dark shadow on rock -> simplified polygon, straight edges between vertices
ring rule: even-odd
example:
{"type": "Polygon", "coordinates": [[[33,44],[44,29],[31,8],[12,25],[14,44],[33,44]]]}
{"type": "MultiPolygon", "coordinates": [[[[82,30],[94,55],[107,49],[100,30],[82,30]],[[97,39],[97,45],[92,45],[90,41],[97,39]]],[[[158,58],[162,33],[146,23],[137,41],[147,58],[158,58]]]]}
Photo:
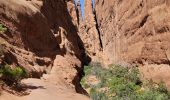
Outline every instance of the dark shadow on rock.
{"type": "Polygon", "coordinates": [[[4,55],[4,59],[3,59],[5,63],[10,64],[8,65],[15,64],[19,65],[18,62],[17,57],[16,59],[16,55],[15,57],[11,52],[5,52],[4,55]]]}
{"type": "Polygon", "coordinates": [[[77,90],[75,91],[79,93],[82,94],[89,96],[89,95],[85,89],[81,86],[80,82],[83,76],[84,76],[83,67],[81,68],[76,66],[75,69],[76,69],[78,73],[74,78],[72,82],[76,87],[75,89],[77,90]]]}
{"type": "MultiPolygon", "coordinates": [[[[17,17],[18,21],[16,22],[11,23],[14,24],[16,28],[15,32],[11,33],[16,37],[17,40],[16,45],[14,42],[9,44],[13,44],[13,45],[26,50],[29,51],[33,52],[36,56],[41,57],[48,57],[52,59],[50,60],[54,60],[56,55],[60,55],[64,56],[66,53],[66,48],[60,48],[59,45],[61,43],[57,42],[59,41],[55,36],[60,29],[61,28],[62,28],[66,31],[65,34],[66,38],[70,43],[71,44],[70,48],[72,52],[69,54],[75,56],[82,61],[82,67],[84,64],[88,64],[91,60],[91,58],[86,55],[85,50],[83,43],[78,34],[78,31],[77,26],[73,25],[72,18],[69,13],[66,2],[68,2],[68,0],[43,0],[43,5],[41,8],[41,12],[36,12],[36,13],[31,15],[31,16],[27,13],[17,13],[17,17]]],[[[83,72],[83,68],[79,69],[76,70],[80,73],[76,75],[80,77],[79,79],[75,78],[76,82],[78,82],[79,83],[82,76],[81,75],[83,72]]],[[[10,64],[13,61],[18,62],[16,58],[11,57],[7,57],[7,58],[10,64]]],[[[39,60],[38,63],[42,65],[46,64],[44,62],[39,60]]],[[[30,9],[32,8],[28,8],[28,13],[30,9]]],[[[80,86],[76,86],[76,88],[78,87],[80,86]]]]}
{"type": "Polygon", "coordinates": [[[24,85],[23,88],[28,89],[33,89],[31,90],[36,89],[47,89],[42,86],[38,86],[28,85],[24,85]]]}
{"type": "MultiPolygon", "coordinates": [[[[41,11],[47,19],[49,21],[47,21],[50,28],[51,29],[53,30],[54,34],[58,34],[55,32],[58,32],[60,29],[60,27],[64,29],[66,31],[65,35],[67,39],[72,45],[71,49],[75,52],[74,53],[73,55],[74,55],[78,58],[83,62],[84,62],[88,63],[84,60],[85,58],[89,63],[90,61],[90,56],[89,59],[86,54],[85,56],[85,51],[83,43],[78,34],[78,31],[77,26],[74,25],[72,21],[72,17],[70,15],[68,11],[66,2],[65,2],[61,0],[44,0],[44,3],[42,9],[41,7],[41,11]],[[87,59],[88,58],[88,61],[87,59]]],[[[66,50],[61,50],[61,55],[63,55],[67,52],[63,52],[66,50]]]]}
{"type": "Polygon", "coordinates": [[[56,43],[56,39],[51,31],[50,27],[49,27],[45,17],[39,12],[37,12],[32,16],[20,14],[18,16],[20,20],[20,22],[17,27],[20,34],[19,34],[23,43],[24,49],[25,49],[32,52],[38,56],[41,57],[54,57],[54,56],[58,50],[59,49],[59,45],[56,43]]]}
{"type": "MultiPolygon", "coordinates": [[[[73,83],[76,87],[76,91],[79,93],[86,94],[87,96],[87,93],[82,87],[80,83],[82,77],[84,72],[83,71],[83,66],[91,61],[91,59],[87,54],[86,56],[84,45],[78,34],[78,30],[77,26],[74,25],[72,21],[72,18],[69,13],[68,8],[66,2],[68,1],[56,0],[44,0],[43,7],[42,6],[41,11],[47,19],[48,20],[48,24],[53,31],[56,35],[59,30],[60,32],[60,27],[64,29],[66,31],[65,35],[67,39],[72,45],[71,49],[75,53],[71,55],[75,55],[82,63],[82,67],[75,67],[78,73],[76,77],[74,78],[73,83]]],[[[60,55],[64,55],[66,54],[66,50],[60,49],[61,50],[60,55]]]]}

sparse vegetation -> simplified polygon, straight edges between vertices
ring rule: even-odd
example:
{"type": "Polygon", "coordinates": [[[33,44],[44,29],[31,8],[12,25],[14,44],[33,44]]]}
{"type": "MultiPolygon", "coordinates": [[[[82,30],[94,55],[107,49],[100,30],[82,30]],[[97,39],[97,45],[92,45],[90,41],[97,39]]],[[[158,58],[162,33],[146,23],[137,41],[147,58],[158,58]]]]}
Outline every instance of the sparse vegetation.
{"type": "Polygon", "coordinates": [[[2,80],[4,80],[4,82],[8,85],[12,86],[13,85],[18,85],[20,82],[22,78],[23,80],[23,78],[27,76],[25,75],[27,75],[25,70],[19,67],[12,68],[8,65],[4,65],[6,66],[1,67],[0,71],[2,80]]]}
{"type": "Polygon", "coordinates": [[[27,77],[27,73],[26,73],[25,69],[21,68],[23,67],[9,65],[6,63],[4,58],[5,56],[5,50],[3,46],[1,44],[0,47],[0,94],[2,90],[4,90],[13,94],[20,95],[25,95],[29,93],[26,92],[26,88],[24,84],[21,84],[21,81],[22,79],[27,77]]]}
{"type": "Polygon", "coordinates": [[[130,68],[121,66],[113,65],[107,69],[101,68],[103,67],[93,66],[85,66],[84,69],[85,75],[81,81],[81,85],[82,85],[84,89],[86,89],[90,96],[93,100],[168,100],[170,99],[170,95],[163,82],[162,82],[159,84],[157,84],[150,80],[146,80],[144,81],[140,80],[140,75],[139,71],[137,67],[132,67],[130,68]],[[90,76],[94,76],[99,80],[98,83],[95,84],[94,85],[92,79],[90,82],[89,79],[90,76]]]}
{"type": "Polygon", "coordinates": [[[7,29],[4,25],[0,23],[0,32],[4,33],[5,31],[6,33],[7,29]]]}
{"type": "Polygon", "coordinates": [[[6,90],[8,90],[11,89],[17,91],[15,92],[19,91],[17,92],[22,91],[23,91],[21,84],[21,79],[25,78],[27,75],[26,71],[23,69],[19,67],[16,67],[12,68],[8,65],[4,65],[6,66],[1,66],[0,69],[0,79],[1,79],[3,83],[2,82],[3,86],[8,87],[10,88],[6,90]]]}

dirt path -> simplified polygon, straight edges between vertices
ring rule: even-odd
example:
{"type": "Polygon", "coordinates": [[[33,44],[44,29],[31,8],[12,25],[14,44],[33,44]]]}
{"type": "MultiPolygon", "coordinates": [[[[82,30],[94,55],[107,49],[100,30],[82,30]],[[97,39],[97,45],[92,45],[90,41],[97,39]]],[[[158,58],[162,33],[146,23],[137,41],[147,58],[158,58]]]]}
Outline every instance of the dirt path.
{"type": "MultiPolygon", "coordinates": [[[[74,75],[71,74],[75,73],[72,66],[71,68],[70,66],[66,59],[60,56],[57,56],[55,61],[54,62],[54,66],[49,74],[44,74],[42,78],[40,79],[29,78],[21,81],[26,84],[29,88],[30,94],[26,96],[22,96],[22,97],[15,96],[6,92],[3,92],[1,96],[0,95],[0,100],[88,100],[90,99],[86,96],[79,94],[75,92],[75,86],[70,83],[69,82],[74,75]],[[65,78],[68,78],[68,80],[65,80],[65,78]],[[70,67],[67,67],[68,66],[70,67]]],[[[73,61],[75,60],[73,59],[72,59],[73,61]]]]}
{"type": "Polygon", "coordinates": [[[50,83],[50,82],[38,79],[27,79],[23,81],[25,82],[23,83],[27,83],[25,84],[29,85],[29,91],[31,91],[29,95],[21,97],[18,97],[5,92],[2,93],[2,96],[0,96],[0,100],[89,100],[88,97],[84,96],[80,94],[75,93],[73,90],[66,87],[60,86],[50,83]]]}

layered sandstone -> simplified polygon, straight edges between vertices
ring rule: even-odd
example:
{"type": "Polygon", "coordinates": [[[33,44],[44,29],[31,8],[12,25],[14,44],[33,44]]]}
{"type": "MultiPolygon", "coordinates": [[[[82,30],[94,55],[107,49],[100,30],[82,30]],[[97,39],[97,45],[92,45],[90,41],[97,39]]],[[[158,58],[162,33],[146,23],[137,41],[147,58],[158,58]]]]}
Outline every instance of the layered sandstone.
{"type": "MultiPolygon", "coordinates": [[[[72,93],[72,95],[76,95],[76,92],[83,92],[79,83],[81,75],[83,60],[85,55],[83,46],[81,41],[78,35],[78,21],[77,14],[73,0],[13,0],[0,0],[0,22],[8,28],[7,32],[0,34],[1,45],[3,45],[5,50],[4,62],[12,66],[19,66],[25,68],[28,73],[29,73],[30,77],[36,77],[40,78],[44,74],[41,80],[35,82],[35,84],[40,81],[45,85],[60,87],[66,87],[65,93],[72,93]]],[[[47,87],[41,95],[45,95],[45,92],[51,91],[52,93],[52,88],[50,89],[47,87]]],[[[54,88],[53,92],[58,90],[54,88]]],[[[34,99],[37,96],[30,97],[34,99]]],[[[35,94],[32,91],[31,94],[35,94]]],[[[55,98],[57,95],[54,95],[55,98]]]]}
{"type": "MultiPolygon", "coordinates": [[[[95,8],[93,13],[88,8],[93,2],[89,0],[86,1],[85,9],[89,10],[85,12],[85,26],[92,28],[91,23],[94,19],[94,15],[96,18],[95,23],[97,24],[98,36],[101,41],[103,53],[102,56],[102,61],[107,64],[116,63],[122,63],[126,62],[131,63],[145,64],[146,63],[150,64],[154,63],[161,64],[169,64],[169,60],[170,38],[169,39],[170,33],[169,29],[170,27],[170,19],[169,0],[156,0],[158,1],[152,0],[120,0],[122,1],[116,0],[95,0],[95,8]],[[93,15],[93,17],[89,17],[89,15],[93,15]],[[87,3],[91,3],[88,6],[87,3]]],[[[93,47],[98,46],[98,44],[93,44],[93,46],[89,48],[93,50],[93,47]]],[[[87,33],[92,35],[96,33],[94,32],[92,33],[88,32],[87,33]]],[[[85,42],[89,40],[86,38],[85,42]]],[[[89,49],[88,47],[85,46],[85,48],[89,49]]],[[[97,41],[94,43],[98,43],[97,41]]]]}
{"type": "MultiPolygon", "coordinates": [[[[145,78],[150,78],[157,82],[162,81],[166,82],[168,88],[170,83],[169,80],[169,75],[168,70],[169,72],[170,56],[170,1],[168,0],[95,0],[95,6],[93,11],[88,7],[92,5],[92,0],[85,0],[85,9],[89,11],[85,11],[85,17],[83,25],[84,25],[90,29],[94,30],[94,32],[87,32],[87,34],[93,35],[99,39],[100,39],[101,49],[100,55],[89,54],[92,58],[97,55],[97,62],[101,62],[107,65],[112,64],[119,64],[124,65],[135,64],[139,65],[142,73],[145,78]],[[96,29],[92,29],[94,24],[96,25],[96,29]],[[95,30],[98,30],[97,33],[98,36],[96,36],[95,30]]],[[[92,42],[98,43],[96,39],[90,39],[93,41],[88,44],[94,43],[89,46],[85,46],[86,52],[92,51],[94,47],[99,45],[92,42]]],[[[85,44],[89,38],[85,38],[80,35],[80,36],[85,44]]],[[[85,29],[80,30],[84,31],[85,29]]],[[[96,53],[98,52],[96,49],[96,53]]]]}
{"type": "MultiPolygon", "coordinates": [[[[82,90],[79,82],[82,70],[81,66],[88,63],[90,61],[101,62],[107,65],[112,63],[117,64],[134,64],[142,65],[144,69],[140,69],[148,76],[152,76],[150,77],[157,80],[164,80],[168,79],[168,68],[170,61],[170,0],[95,0],[95,6],[93,10],[91,0],[85,0],[85,12],[84,21],[82,18],[79,3],[75,5],[72,0],[0,0],[0,22],[4,24],[8,29],[8,31],[4,33],[0,33],[0,40],[5,49],[5,56],[3,60],[7,63],[14,66],[20,66],[24,68],[29,72],[31,77],[41,77],[43,73],[48,73],[43,75],[42,79],[37,82],[42,81],[43,85],[45,80],[51,84],[48,85],[66,87],[75,92],[75,85],[77,86],[76,90],[82,90]],[[157,70],[161,69],[161,73],[152,71],[154,76],[149,75],[146,70],[152,70],[154,65],[156,71],[157,70]],[[166,77],[161,77],[162,73],[164,73],[166,77]]],[[[49,90],[51,92],[51,86],[49,90]]]]}
{"type": "Polygon", "coordinates": [[[91,56],[92,60],[93,61],[97,61],[101,58],[97,58],[99,57],[103,54],[101,54],[102,50],[102,46],[100,36],[100,34],[98,30],[97,23],[95,19],[95,16],[93,12],[92,1],[90,0],[85,0],[84,3],[85,3],[85,7],[84,10],[85,8],[84,14],[85,14],[84,18],[80,17],[81,18],[80,21],[81,21],[79,27],[79,35],[81,39],[83,42],[84,47],[86,50],[86,54],[90,56],[91,56]]]}

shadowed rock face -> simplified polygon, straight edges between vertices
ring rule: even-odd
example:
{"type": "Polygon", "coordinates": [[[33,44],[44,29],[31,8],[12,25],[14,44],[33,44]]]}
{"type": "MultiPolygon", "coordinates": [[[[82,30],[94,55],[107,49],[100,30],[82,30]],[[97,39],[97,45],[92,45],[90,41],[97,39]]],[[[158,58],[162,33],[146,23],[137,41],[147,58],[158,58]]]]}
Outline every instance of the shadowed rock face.
{"type": "MultiPolygon", "coordinates": [[[[87,63],[91,60],[96,62],[98,61],[107,65],[113,63],[120,64],[133,63],[145,65],[152,64],[164,64],[169,66],[170,62],[170,0],[95,0],[95,10],[92,9],[92,0],[85,0],[85,17],[83,22],[81,19],[80,4],[76,7],[73,2],[73,0],[7,0],[0,0],[0,22],[4,24],[8,29],[8,31],[4,33],[0,33],[0,39],[6,51],[4,60],[9,64],[14,65],[18,65],[25,68],[29,72],[31,77],[40,77],[45,72],[49,73],[49,75],[44,75],[45,79],[53,83],[53,79],[55,85],[62,80],[62,84],[74,88],[73,84],[80,87],[79,82],[82,70],[81,65],[87,63]],[[87,59],[89,55],[91,59],[87,59]]],[[[145,69],[143,69],[144,73],[145,69]]]]}
{"type": "MultiPolygon", "coordinates": [[[[102,57],[101,61],[107,64],[114,63],[120,63],[125,62],[142,64],[146,63],[151,64],[151,63],[164,64],[169,64],[169,54],[170,44],[169,46],[170,40],[170,29],[169,31],[170,25],[170,19],[169,0],[156,0],[158,1],[152,0],[95,0],[95,10],[94,15],[91,11],[91,8],[89,11],[85,11],[85,24],[89,29],[93,29],[91,22],[94,20],[94,16],[97,17],[95,21],[98,27],[96,27],[100,35],[95,37],[100,37],[102,46],[102,57]],[[89,17],[89,15],[93,15],[93,18],[89,17]]],[[[93,44],[90,46],[86,46],[87,50],[92,49],[98,44],[93,44]]],[[[86,0],[86,4],[88,2],[92,3],[90,0],[86,0]]],[[[89,7],[90,5],[85,5],[85,9],[89,7]]],[[[89,34],[95,34],[93,31],[93,33],[87,32],[89,34]]],[[[86,42],[88,39],[83,40],[86,42]]]]}
{"type": "Polygon", "coordinates": [[[70,85],[70,84],[74,83],[74,85],[79,85],[80,78],[77,74],[82,70],[81,68],[82,64],[81,62],[84,55],[84,49],[80,39],[77,33],[78,31],[77,26],[78,24],[76,19],[77,15],[73,1],[69,0],[65,1],[61,0],[20,0],[16,1],[12,0],[0,0],[0,20],[8,29],[8,31],[0,34],[0,38],[3,43],[6,50],[5,57],[5,61],[9,64],[23,67],[29,72],[31,77],[39,77],[45,72],[50,73],[51,68],[56,69],[56,68],[59,70],[55,70],[55,75],[60,74],[57,76],[64,80],[66,84],[70,85]],[[60,66],[64,66],[66,65],[70,65],[65,67],[57,68],[60,66]],[[66,61],[71,58],[74,61],[66,61]],[[57,64],[55,63],[59,61],[63,61],[62,62],[57,64]],[[65,71],[69,69],[69,72],[65,71]]]}

